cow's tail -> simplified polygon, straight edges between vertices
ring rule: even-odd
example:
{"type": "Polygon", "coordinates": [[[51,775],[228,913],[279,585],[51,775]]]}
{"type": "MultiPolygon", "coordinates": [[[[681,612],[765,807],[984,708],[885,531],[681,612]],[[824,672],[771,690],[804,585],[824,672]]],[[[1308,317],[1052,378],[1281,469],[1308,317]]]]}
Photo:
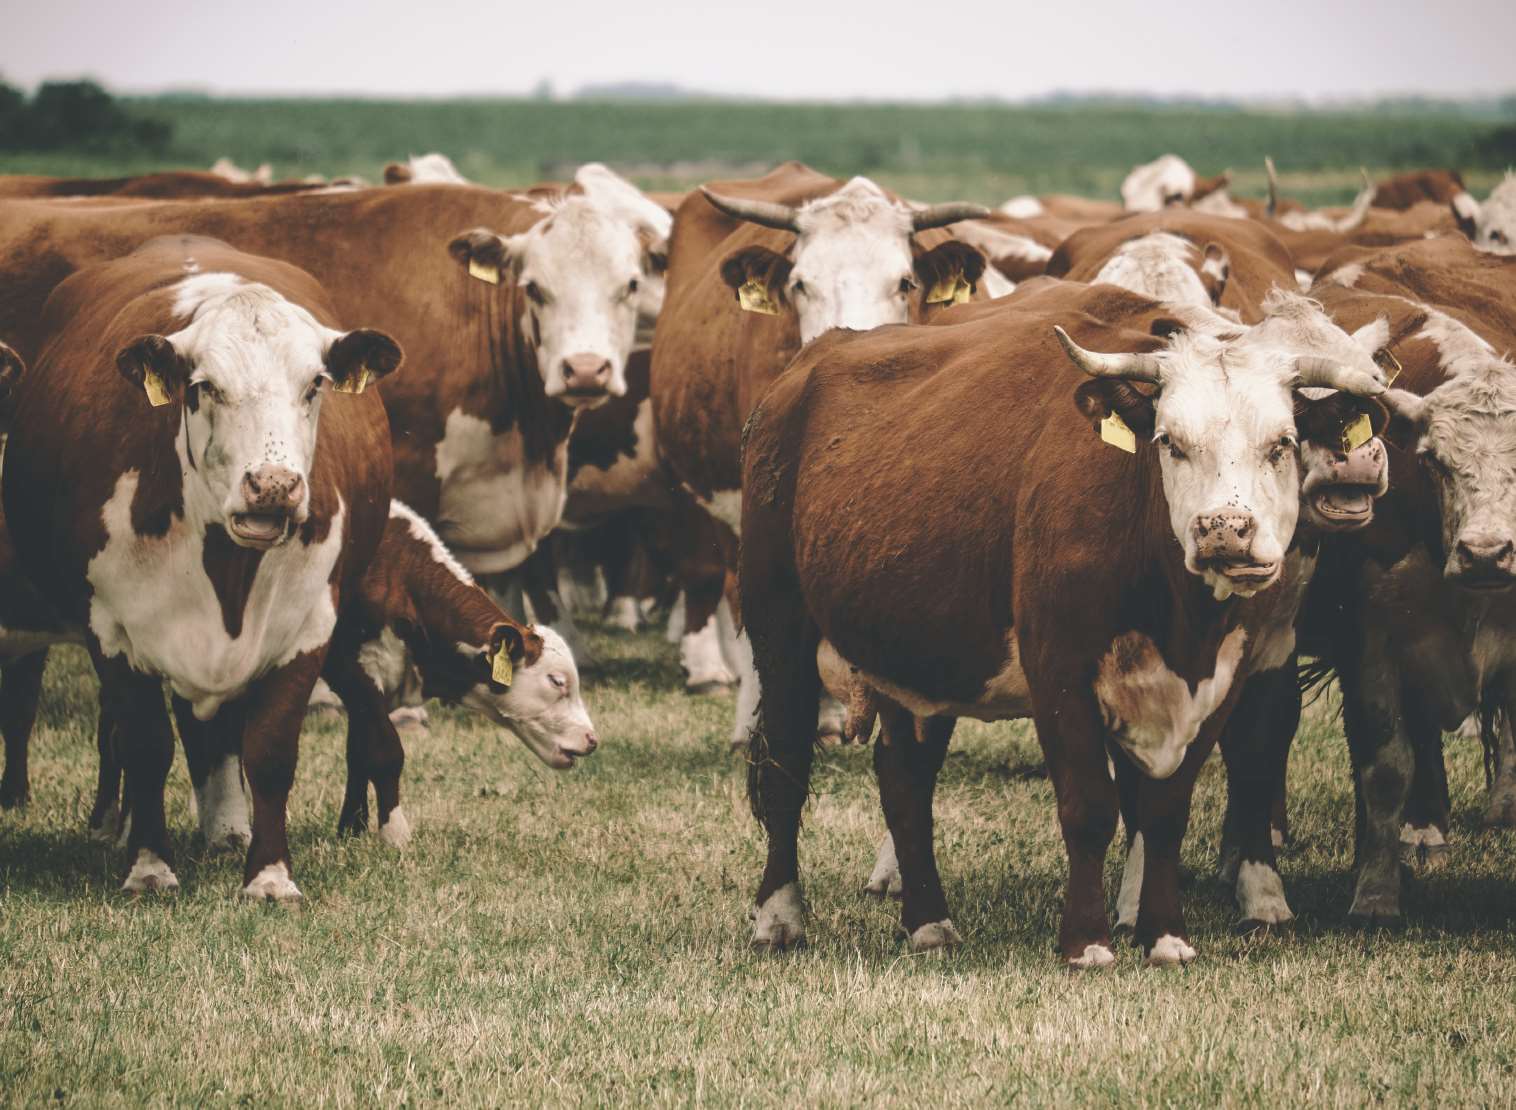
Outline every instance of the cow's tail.
{"type": "Polygon", "coordinates": [[[1492,787],[1497,769],[1497,756],[1500,739],[1500,730],[1506,726],[1505,713],[1492,703],[1487,702],[1482,704],[1479,711],[1480,737],[1483,750],[1483,759],[1487,791],[1492,787]]]}
{"type": "Polygon", "coordinates": [[[1297,673],[1298,688],[1306,706],[1319,699],[1336,676],[1336,670],[1331,664],[1317,657],[1298,664],[1297,673]]]}

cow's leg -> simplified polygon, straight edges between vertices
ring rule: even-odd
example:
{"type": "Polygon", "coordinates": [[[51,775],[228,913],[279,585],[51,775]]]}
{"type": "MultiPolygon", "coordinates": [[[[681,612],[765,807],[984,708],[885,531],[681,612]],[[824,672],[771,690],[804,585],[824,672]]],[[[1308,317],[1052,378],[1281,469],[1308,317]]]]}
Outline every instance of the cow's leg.
{"type": "Polygon", "coordinates": [[[1140,905],[1144,867],[1144,842],[1138,826],[1138,799],[1141,775],[1135,765],[1118,751],[1114,756],[1108,754],[1108,769],[1116,785],[1119,809],[1125,834],[1126,854],[1121,881],[1116,900],[1117,919],[1114,927],[1120,932],[1135,931],[1140,905]]]}
{"type": "Polygon", "coordinates": [[[1362,924],[1395,922],[1400,919],[1401,861],[1400,828],[1414,765],[1410,739],[1402,725],[1398,674],[1391,668],[1344,667],[1338,672],[1342,688],[1344,725],[1354,770],[1356,802],[1355,891],[1349,917],[1362,924]]]}
{"type": "Polygon", "coordinates": [[[1413,762],[1412,780],[1406,801],[1400,831],[1403,862],[1418,871],[1428,872],[1440,869],[1447,864],[1450,853],[1448,841],[1450,805],[1441,729],[1435,723],[1417,719],[1417,714],[1408,710],[1403,725],[1410,740],[1413,762]]]}
{"type": "Polygon", "coordinates": [[[197,720],[188,701],[175,696],[172,701],[194,793],[200,830],[206,846],[214,850],[244,851],[250,843],[252,834],[248,805],[241,772],[242,708],[239,702],[226,703],[209,722],[197,720]]]}
{"type": "Polygon", "coordinates": [[[287,802],[296,769],[300,728],[309,695],[321,670],[326,649],[324,644],[320,649],[301,654],[256,682],[244,699],[243,762],[253,801],[252,839],[245,864],[243,894],[251,898],[290,901],[303,897],[293,880],[287,834],[287,802]]]}
{"type": "Polygon", "coordinates": [[[1487,757],[1491,765],[1490,787],[1482,822],[1487,827],[1516,827],[1516,730],[1513,730],[1512,715],[1516,710],[1516,700],[1506,702],[1492,723],[1493,735],[1488,738],[1489,751],[1487,757]]]}
{"type": "Polygon", "coordinates": [[[125,829],[128,815],[123,794],[123,774],[118,750],[119,744],[115,726],[106,710],[103,700],[98,713],[97,732],[98,771],[96,797],[88,823],[91,838],[112,843],[125,829]]]}
{"type": "Polygon", "coordinates": [[[635,633],[641,624],[641,613],[638,601],[641,586],[648,578],[648,558],[634,514],[624,513],[608,526],[601,563],[606,585],[607,597],[603,615],[608,626],[629,633],[635,633]]]}
{"type": "Polygon", "coordinates": [[[877,848],[875,864],[864,886],[864,893],[877,897],[900,897],[902,893],[902,882],[898,859],[892,834],[887,830],[877,848]]]}
{"type": "Polygon", "coordinates": [[[768,836],[767,862],[755,897],[753,946],[779,951],[805,942],[805,915],[798,874],[798,831],[809,784],[815,741],[815,707],[820,685],[814,662],[816,635],[808,629],[799,600],[786,598],[786,613],[771,603],[763,617],[765,632],[758,634],[754,647],[757,665],[764,678],[760,728],[753,734],[749,749],[749,790],[754,809],[768,836]]]}
{"type": "MultiPolygon", "coordinates": [[[[1080,969],[1102,967],[1114,962],[1103,892],[1103,862],[1116,827],[1118,808],[1117,790],[1107,766],[1104,725],[1092,696],[1071,696],[1055,699],[1060,704],[1039,709],[1035,717],[1039,742],[1047,762],[1057,801],[1058,816],[1069,862],[1069,875],[1059,934],[1059,950],[1070,967],[1080,969]]],[[[1064,682],[1050,675],[1046,680],[1053,689],[1076,690],[1081,684],[1072,675],[1064,682]]]]}
{"type": "Polygon", "coordinates": [[[1219,744],[1226,764],[1228,800],[1224,823],[1220,870],[1223,880],[1234,887],[1240,913],[1239,930],[1286,924],[1293,919],[1276,862],[1271,812],[1282,787],[1288,750],[1299,722],[1300,698],[1294,657],[1282,666],[1250,676],[1223,730],[1219,744]]]}
{"type": "Polygon", "coordinates": [[[101,712],[115,727],[115,749],[123,770],[130,809],[130,824],[126,845],[131,867],[122,889],[129,893],[166,892],[178,889],[178,880],[173,871],[164,807],[164,791],[174,752],[174,733],[164,704],[160,680],[132,670],[122,655],[107,658],[101,654],[97,641],[90,637],[87,644],[101,684],[101,712]]]}
{"type": "Polygon", "coordinates": [[[29,798],[28,752],[30,739],[35,720],[43,676],[48,654],[46,649],[0,665],[0,733],[4,737],[5,767],[0,780],[0,808],[9,808],[24,804],[29,798]]]}
{"type": "Polygon", "coordinates": [[[936,782],[955,723],[952,717],[929,717],[918,722],[907,710],[887,701],[880,706],[883,736],[873,749],[883,811],[898,855],[902,889],[902,922],[912,950],[919,951],[956,946],[962,941],[950,918],[934,855],[932,802],[936,782]]]}
{"type": "Polygon", "coordinates": [[[1215,732],[1203,729],[1200,737],[1193,742],[1178,770],[1166,780],[1142,779],[1138,786],[1138,829],[1143,839],[1142,891],[1135,930],[1135,940],[1144,950],[1149,966],[1169,966],[1187,963],[1197,955],[1188,939],[1180,893],[1180,849],[1187,828],[1194,783],[1215,742],[1215,732]]]}
{"type": "MultiPolygon", "coordinates": [[[[723,650],[722,631],[718,610],[723,605],[722,578],[707,578],[686,582],[683,596],[684,625],[680,640],[680,660],[686,674],[686,688],[689,693],[699,694],[712,693],[737,683],[737,673],[728,662],[727,651],[723,650]]],[[[725,618],[730,626],[730,613],[725,618]]]]}
{"type": "Polygon", "coordinates": [[[324,670],[329,682],[342,698],[348,712],[346,793],[338,825],[339,834],[355,834],[368,828],[367,786],[374,783],[379,819],[378,838],[394,847],[404,847],[412,830],[399,802],[399,786],[405,758],[402,742],[386,709],[384,697],[353,657],[336,657],[335,648],[324,670]]]}
{"type": "Polygon", "coordinates": [[[590,653],[582,634],[573,619],[572,612],[560,593],[558,583],[558,565],[554,544],[542,543],[519,568],[524,590],[531,603],[535,621],[552,626],[563,637],[581,670],[590,665],[590,653]]]}

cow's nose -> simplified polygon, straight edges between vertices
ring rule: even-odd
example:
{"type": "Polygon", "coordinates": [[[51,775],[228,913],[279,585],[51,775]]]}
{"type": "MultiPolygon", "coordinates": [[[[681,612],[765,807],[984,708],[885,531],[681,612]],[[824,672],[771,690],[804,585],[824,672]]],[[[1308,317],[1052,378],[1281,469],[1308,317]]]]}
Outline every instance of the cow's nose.
{"type": "Polygon", "coordinates": [[[587,752],[594,752],[598,746],[598,741],[594,732],[588,732],[585,737],[585,748],[587,752]]]}
{"type": "Polygon", "coordinates": [[[290,511],[299,506],[304,493],[304,479],[300,474],[286,467],[266,464],[246,473],[242,481],[242,492],[249,511],[290,511]]]}
{"type": "Polygon", "coordinates": [[[1511,539],[1487,534],[1465,534],[1457,540],[1456,549],[1460,560],[1465,567],[1500,568],[1511,562],[1516,549],[1511,539]]]}
{"type": "Polygon", "coordinates": [[[1234,510],[1221,511],[1196,515],[1192,529],[1198,557],[1202,562],[1242,562],[1248,560],[1257,524],[1251,513],[1234,510]]]}
{"type": "Polygon", "coordinates": [[[566,389],[570,392],[591,391],[603,391],[609,382],[611,371],[611,364],[610,360],[598,354],[580,353],[565,358],[561,367],[566,389]]]}

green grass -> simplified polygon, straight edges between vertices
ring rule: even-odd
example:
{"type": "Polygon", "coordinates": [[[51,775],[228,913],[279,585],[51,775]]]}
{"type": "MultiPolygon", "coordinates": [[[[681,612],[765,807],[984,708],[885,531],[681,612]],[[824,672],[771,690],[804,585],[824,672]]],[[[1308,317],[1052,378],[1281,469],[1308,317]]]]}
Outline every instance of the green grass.
{"type": "Polygon", "coordinates": [[[1134,165],[1169,150],[1184,154],[1203,175],[1233,169],[1240,194],[1263,195],[1263,155],[1273,154],[1292,194],[1311,203],[1345,202],[1356,190],[1359,164],[1376,173],[1423,167],[1462,167],[1482,193],[1505,164],[1477,151],[1499,120],[1395,105],[1374,110],[1312,112],[1091,103],[1011,105],[786,104],[700,101],[673,103],[494,100],[399,101],[150,99],[133,106],[174,123],[173,148],[166,156],[2,155],[0,171],[100,175],[151,170],[170,164],[202,169],[224,154],[247,166],[270,161],[281,176],[359,174],[376,180],[384,162],[437,149],[452,156],[466,176],[488,185],[514,186],[567,175],[582,161],[601,160],[628,171],[644,187],[686,188],[710,178],[749,175],[790,157],[840,175],[864,173],[923,201],[962,198],[995,204],[1017,193],[1060,191],[1115,198],[1121,178],[1134,165]]]}
{"type": "MultiPolygon", "coordinates": [[[[1352,801],[1343,744],[1331,717],[1314,713],[1292,760],[1292,814],[1298,846],[1282,866],[1300,926],[1291,936],[1233,937],[1231,900],[1210,881],[1223,796],[1219,764],[1206,767],[1186,850],[1188,919],[1201,960],[1184,972],[1147,971],[1128,947],[1108,972],[1070,977],[1052,954],[1065,866],[1049,787],[1028,727],[961,725],[939,792],[939,856],[964,948],[947,958],[907,956],[893,905],[859,895],[882,826],[866,752],[829,748],[820,758],[801,848],[812,915],[809,949],[775,958],[749,951],[747,909],[761,863],[761,840],[745,805],[741,762],[726,751],[731,701],[683,694],[674,649],[655,636],[615,637],[591,630],[600,665],[587,673],[588,699],[604,742],[596,756],[565,776],[540,768],[515,741],[460,714],[434,710],[431,737],[411,740],[403,796],[417,834],[405,853],[333,835],[341,788],[340,734],[331,723],[308,726],[290,816],[297,877],[307,901],[295,910],[239,902],[240,859],[202,855],[193,844],[183,769],[176,765],[170,799],[182,892],[135,902],[116,893],[126,861],[84,835],[93,777],[93,682],[82,654],[63,651],[51,666],[34,753],[35,799],[26,811],[0,814],[0,1099],[12,1103],[407,1103],[1092,1104],[1501,1104],[1516,1087],[1516,1035],[1510,1018],[1516,955],[1516,835],[1475,829],[1483,782],[1474,744],[1449,748],[1456,834],[1450,867],[1410,887],[1407,930],[1366,935],[1347,929],[1352,801]]],[[[1107,885],[1113,897],[1121,861],[1112,852],[1107,885]]]]}

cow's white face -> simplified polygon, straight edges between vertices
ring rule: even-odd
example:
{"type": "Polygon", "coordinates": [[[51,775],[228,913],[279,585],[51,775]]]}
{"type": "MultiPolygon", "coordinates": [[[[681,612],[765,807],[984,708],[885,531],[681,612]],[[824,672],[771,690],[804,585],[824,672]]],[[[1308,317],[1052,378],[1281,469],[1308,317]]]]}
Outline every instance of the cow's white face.
{"type": "Polygon", "coordinates": [[[1196,190],[1196,173],[1182,158],[1172,154],[1165,154],[1152,162],[1135,167],[1124,180],[1121,189],[1124,207],[1133,212],[1158,211],[1170,205],[1187,203],[1196,190]]]}
{"type": "Polygon", "coordinates": [[[1474,222],[1475,227],[1473,242],[1476,248],[1491,253],[1505,255],[1516,255],[1516,174],[1509,174],[1479,207],[1474,222]]]}
{"type": "Polygon", "coordinates": [[[449,248],[460,261],[510,275],[522,295],[521,328],[534,352],[547,395],[574,407],[590,407],[626,392],[625,366],[636,337],[639,316],[654,316],[661,305],[670,215],[602,166],[586,166],[575,178],[583,192],[545,203],[546,215],[527,231],[505,238],[480,228],[456,238],[449,248]]]}
{"type": "Polygon", "coordinates": [[[509,688],[503,689],[488,682],[480,682],[464,693],[460,703],[513,731],[537,757],[553,769],[571,769],[575,759],[591,754],[598,745],[593,724],[581,697],[578,670],[570,650],[560,635],[547,626],[533,627],[543,643],[541,653],[530,665],[517,665],[509,688]]]}
{"type": "Polygon", "coordinates": [[[1172,304],[1211,305],[1224,286],[1229,268],[1225,253],[1218,247],[1208,248],[1203,258],[1195,244],[1172,233],[1156,232],[1129,241],[1121,245],[1097,274],[1094,281],[1117,285],[1146,296],[1172,304]],[[1202,270],[1197,271],[1191,259],[1201,262],[1202,270]]]}
{"type": "Polygon", "coordinates": [[[171,336],[143,336],[118,354],[120,371],[152,396],[183,404],[177,439],[186,497],[200,520],[221,522],[232,539],[242,546],[263,549],[283,543],[309,515],[310,476],[323,397],[333,385],[380,377],[398,366],[401,352],[393,340],[374,332],[343,333],[323,326],[307,311],[268,287],[228,273],[211,273],[187,278],[174,288],[174,313],[192,322],[171,336]]]}

